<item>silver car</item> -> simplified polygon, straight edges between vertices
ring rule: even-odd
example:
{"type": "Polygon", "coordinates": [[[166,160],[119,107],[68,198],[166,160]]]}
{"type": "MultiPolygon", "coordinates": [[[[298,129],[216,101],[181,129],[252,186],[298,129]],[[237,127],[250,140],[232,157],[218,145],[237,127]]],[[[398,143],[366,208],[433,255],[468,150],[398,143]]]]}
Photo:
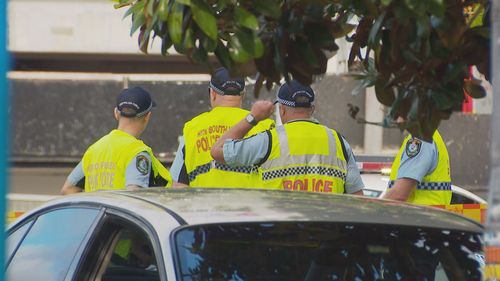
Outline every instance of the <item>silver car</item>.
{"type": "Polygon", "coordinates": [[[450,212],[389,201],[357,196],[246,189],[147,189],[139,191],[95,192],[62,197],[49,202],[25,214],[7,229],[6,273],[9,280],[98,280],[103,281],[126,280],[185,280],[275,281],[370,280],[481,280],[482,250],[482,226],[476,222],[450,212]]]}

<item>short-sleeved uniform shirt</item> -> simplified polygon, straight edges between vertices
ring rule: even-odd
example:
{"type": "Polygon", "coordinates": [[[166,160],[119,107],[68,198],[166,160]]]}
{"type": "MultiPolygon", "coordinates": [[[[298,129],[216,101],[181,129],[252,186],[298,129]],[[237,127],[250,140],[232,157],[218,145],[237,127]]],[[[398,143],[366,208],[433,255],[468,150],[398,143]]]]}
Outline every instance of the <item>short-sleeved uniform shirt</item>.
{"type": "MultiPolygon", "coordinates": [[[[265,157],[267,157],[268,148],[270,145],[270,134],[267,132],[263,132],[248,138],[240,140],[233,140],[229,139],[225,141],[223,148],[224,159],[227,164],[236,166],[245,165],[252,165],[261,163],[265,161],[265,157]]],[[[345,193],[354,193],[362,190],[364,187],[352,150],[348,142],[342,137],[341,139],[345,146],[347,154],[347,165],[348,163],[345,185],[345,193]]]]}

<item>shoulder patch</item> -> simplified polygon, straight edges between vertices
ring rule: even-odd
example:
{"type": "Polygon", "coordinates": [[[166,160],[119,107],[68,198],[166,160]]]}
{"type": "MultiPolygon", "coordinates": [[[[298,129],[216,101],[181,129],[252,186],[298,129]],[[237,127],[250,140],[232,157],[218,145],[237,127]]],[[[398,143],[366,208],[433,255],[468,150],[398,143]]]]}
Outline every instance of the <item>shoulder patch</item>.
{"type": "Polygon", "coordinates": [[[411,158],[415,156],[419,153],[421,149],[422,143],[419,139],[415,138],[412,138],[407,142],[405,151],[407,155],[407,156],[411,158]]]}
{"type": "Polygon", "coordinates": [[[144,175],[148,174],[149,170],[149,162],[148,158],[143,155],[138,155],[136,158],[136,167],[139,172],[144,175]]]}

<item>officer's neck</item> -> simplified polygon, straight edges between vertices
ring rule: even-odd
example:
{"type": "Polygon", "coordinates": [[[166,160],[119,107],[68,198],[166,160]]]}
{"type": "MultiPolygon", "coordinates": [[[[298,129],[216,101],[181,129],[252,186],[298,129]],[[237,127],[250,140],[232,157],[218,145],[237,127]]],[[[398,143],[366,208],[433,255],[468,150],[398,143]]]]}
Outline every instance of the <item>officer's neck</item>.
{"type": "Polygon", "coordinates": [[[117,129],[137,138],[139,138],[141,135],[143,131],[143,129],[138,126],[135,125],[137,124],[132,124],[122,123],[120,122],[117,129]]]}
{"type": "Polygon", "coordinates": [[[283,124],[288,123],[293,121],[304,120],[311,120],[313,119],[311,115],[309,114],[288,114],[290,115],[281,116],[281,119],[283,124]]]}

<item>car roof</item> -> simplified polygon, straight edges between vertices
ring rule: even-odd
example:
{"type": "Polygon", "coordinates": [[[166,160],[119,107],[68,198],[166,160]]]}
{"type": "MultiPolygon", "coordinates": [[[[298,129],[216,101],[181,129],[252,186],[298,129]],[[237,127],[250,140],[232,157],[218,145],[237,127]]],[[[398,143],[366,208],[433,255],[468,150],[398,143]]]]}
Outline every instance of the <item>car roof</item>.
{"type": "MultiPolygon", "coordinates": [[[[478,232],[482,232],[482,226],[474,221],[444,210],[361,196],[341,195],[305,192],[296,192],[276,190],[242,189],[214,189],[174,188],[170,189],[150,188],[137,191],[113,191],[95,192],[66,196],[53,200],[49,204],[53,205],[78,203],[83,204],[96,203],[134,212],[143,217],[157,216],[159,212],[171,214],[182,225],[245,222],[309,221],[320,222],[340,222],[382,224],[408,226],[418,226],[434,228],[442,228],[478,232]]],[[[40,207],[45,208],[47,204],[40,207]]]]}

